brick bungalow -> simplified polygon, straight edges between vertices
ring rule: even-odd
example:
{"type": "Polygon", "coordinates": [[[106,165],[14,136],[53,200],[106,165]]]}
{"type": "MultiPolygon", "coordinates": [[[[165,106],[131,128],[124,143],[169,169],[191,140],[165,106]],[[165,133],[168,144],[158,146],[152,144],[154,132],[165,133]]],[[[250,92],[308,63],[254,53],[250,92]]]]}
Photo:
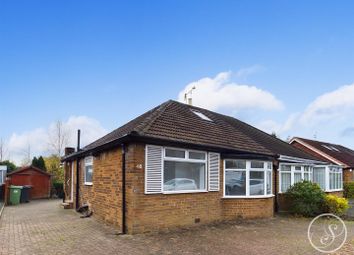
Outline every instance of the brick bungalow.
{"type": "Polygon", "coordinates": [[[303,179],[311,180],[315,179],[315,166],[323,166],[329,162],[304,152],[285,142],[234,118],[200,108],[170,100],[147,112],[94,142],[75,152],[73,148],[68,148],[63,159],[65,170],[65,200],[76,208],[87,203],[92,210],[95,217],[115,226],[125,233],[138,233],[164,230],[239,218],[265,218],[272,217],[278,206],[278,193],[286,191],[289,186],[303,179]]]}
{"type": "Polygon", "coordinates": [[[313,140],[298,137],[294,137],[290,142],[290,144],[304,151],[305,152],[314,156],[330,162],[335,165],[343,167],[343,182],[349,182],[354,181],[353,175],[354,165],[354,151],[344,146],[330,143],[313,140]]]}

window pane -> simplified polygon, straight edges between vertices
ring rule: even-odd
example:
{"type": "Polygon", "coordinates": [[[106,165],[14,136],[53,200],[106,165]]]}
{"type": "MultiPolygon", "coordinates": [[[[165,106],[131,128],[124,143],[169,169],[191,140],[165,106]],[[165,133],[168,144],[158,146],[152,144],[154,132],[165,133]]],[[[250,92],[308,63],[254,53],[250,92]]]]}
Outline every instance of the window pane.
{"type": "Polygon", "coordinates": [[[308,172],[304,172],[304,180],[309,181],[310,181],[310,174],[308,172]]]}
{"type": "Polygon", "coordinates": [[[3,171],[0,171],[0,184],[3,184],[3,171]]]}
{"type": "Polygon", "coordinates": [[[301,180],[301,173],[299,173],[295,172],[294,175],[294,183],[296,183],[301,182],[302,178],[301,180]]]}
{"type": "Polygon", "coordinates": [[[194,152],[190,151],[189,154],[189,158],[192,159],[196,159],[205,160],[205,153],[199,152],[194,152]]]}
{"type": "Polygon", "coordinates": [[[85,159],[85,164],[92,164],[93,162],[93,157],[91,156],[87,157],[85,159]]]}
{"type": "Polygon", "coordinates": [[[225,171],[225,195],[234,196],[245,196],[246,194],[246,172],[244,171],[225,171]]]}
{"type": "Polygon", "coordinates": [[[250,195],[264,195],[264,172],[250,171],[250,184],[249,190],[250,188],[250,195]]]}
{"type": "Polygon", "coordinates": [[[319,167],[321,168],[314,168],[313,173],[313,182],[319,184],[322,189],[325,190],[326,187],[325,182],[325,168],[323,167],[319,167]]]}
{"type": "Polygon", "coordinates": [[[291,173],[287,173],[281,172],[281,192],[286,192],[290,186],[291,184],[291,173]]]}
{"type": "Polygon", "coordinates": [[[267,162],[267,169],[272,169],[272,162],[267,162]]]}
{"type": "Polygon", "coordinates": [[[267,194],[272,194],[272,173],[271,171],[267,171],[267,194]]]}
{"type": "Polygon", "coordinates": [[[251,168],[258,168],[263,169],[264,167],[264,162],[260,161],[251,161],[251,168]]]}
{"type": "Polygon", "coordinates": [[[170,191],[193,190],[205,190],[205,163],[180,162],[170,161],[164,161],[164,191],[170,191]]]}
{"type": "Polygon", "coordinates": [[[226,169],[246,169],[246,161],[244,160],[226,160],[225,163],[226,169]]]}
{"type": "Polygon", "coordinates": [[[334,176],[335,178],[334,173],[330,172],[329,174],[330,178],[330,183],[329,181],[330,185],[330,189],[334,189],[334,181],[335,183],[334,176]]]}
{"type": "Polygon", "coordinates": [[[301,166],[295,166],[295,170],[297,171],[301,171],[301,166]]]}
{"type": "Polygon", "coordinates": [[[92,179],[93,169],[92,165],[87,165],[89,166],[85,166],[85,182],[90,182],[88,183],[92,182],[92,179]]]}
{"type": "Polygon", "coordinates": [[[165,151],[165,156],[168,157],[183,158],[185,158],[185,151],[183,150],[167,149],[165,151]]]}
{"type": "Polygon", "coordinates": [[[281,171],[291,171],[291,166],[289,165],[281,165],[281,171]]]}

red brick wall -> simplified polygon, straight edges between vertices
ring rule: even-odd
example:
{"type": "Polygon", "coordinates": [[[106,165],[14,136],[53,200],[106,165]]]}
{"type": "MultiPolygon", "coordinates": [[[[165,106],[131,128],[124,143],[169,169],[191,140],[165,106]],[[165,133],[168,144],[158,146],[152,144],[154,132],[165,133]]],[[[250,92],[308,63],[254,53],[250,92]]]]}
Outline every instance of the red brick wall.
{"type": "Polygon", "coordinates": [[[347,168],[348,169],[343,169],[343,180],[344,184],[346,182],[352,182],[353,180],[353,171],[349,171],[351,170],[347,168]]]}
{"type": "MultiPolygon", "coordinates": [[[[79,201],[79,205],[88,204],[92,210],[94,217],[105,222],[117,227],[117,228],[121,229],[122,219],[122,194],[121,190],[122,184],[122,155],[120,148],[101,153],[93,158],[93,185],[84,185],[84,159],[80,159],[80,180],[79,201]]],[[[75,164],[74,182],[76,186],[76,166],[75,164]]],[[[74,188],[74,201],[76,197],[76,188],[74,188]]],[[[76,164],[75,160],[73,163],[76,164]]]]}
{"type": "Polygon", "coordinates": [[[260,199],[223,199],[222,186],[223,181],[221,161],[221,169],[220,192],[211,192],[187,194],[172,194],[166,195],[162,194],[144,195],[144,178],[145,148],[145,144],[132,144],[128,146],[127,159],[127,217],[128,231],[131,233],[136,233],[152,231],[158,231],[186,226],[191,226],[209,223],[217,221],[235,219],[240,217],[245,218],[273,217],[274,198],[260,199]]]}
{"type": "Polygon", "coordinates": [[[230,199],[226,198],[222,200],[223,205],[222,209],[223,219],[226,220],[232,220],[238,218],[245,218],[249,219],[256,218],[268,218],[273,217],[274,213],[274,197],[268,198],[256,199],[252,198],[246,199],[230,199]]]}
{"type": "MultiPolygon", "coordinates": [[[[145,144],[130,144],[127,146],[126,163],[126,221],[128,233],[135,233],[163,231],[180,227],[190,227],[225,220],[230,220],[238,218],[261,218],[273,216],[274,198],[250,199],[224,199],[222,186],[223,180],[223,162],[220,162],[221,165],[220,192],[208,192],[184,194],[157,194],[145,195],[144,190],[145,172],[144,174],[145,162],[145,144]]],[[[93,168],[93,186],[84,185],[84,159],[80,160],[80,205],[86,203],[90,204],[96,218],[103,221],[114,225],[121,229],[122,219],[121,217],[122,213],[121,209],[122,199],[121,193],[122,177],[122,172],[121,168],[122,158],[121,149],[115,149],[100,154],[94,157],[93,168]]],[[[76,186],[76,170],[74,171],[74,182],[76,186]]],[[[74,188],[74,201],[76,196],[76,188],[74,188]]],[[[74,160],[75,168],[76,169],[76,162],[74,160]]],[[[71,167],[68,163],[66,167],[71,167]]]]}

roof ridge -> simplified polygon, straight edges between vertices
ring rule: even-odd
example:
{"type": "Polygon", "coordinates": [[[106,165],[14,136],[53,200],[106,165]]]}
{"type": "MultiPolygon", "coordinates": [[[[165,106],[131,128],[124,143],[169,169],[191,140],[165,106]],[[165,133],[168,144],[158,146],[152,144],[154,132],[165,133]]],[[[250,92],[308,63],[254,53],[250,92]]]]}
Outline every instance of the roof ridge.
{"type": "MultiPolygon", "coordinates": [[[[191,105],[189,105],[176,101],[172,100],[170,101],[185,105],[191,108],[196,108],[196,109],[205,111],[209,112],[213,114],[216,114],[220,116],[225,117],[228,119],[231,119],[240,123],[247,126],[248,127],[257,132],[261,132],[262,133],[271,139],[279,141],[285,144],[286,145],[291,146],[290,144],[280,138],[274,137],[266,132],[251,125],[247,123],[232,116],[216,112],[203,108],[191,105]]],[[[242,133],[242,134],[246,136],[254,142],[258,144],[260,143],[256,141],[242,130],[237,129],[242,133]]],[[[262,144],[259,144],[266,150],[272,152],[262,144]]],[[[302,153],[304,152],[292,146],[292,148],[302,153]]],[[[230,123],[227,122],[227,124],[234,128],[234,126],[230,123]]]]}
{"type": "Polygon", "coordinates": [[[172,100],[169,100],[165,102],[156,107],[155,110],[153,110],[152,114],[144,120],[139,124],[138,124],[136,128],[134,128],[134,131],[138,132],[139,134],[143,134],[149,129],[156,119],[160,117],[166,109],[172,102],[172,100]]]}
{"type": "Polygon", "coordinates": [[[294,137],[291,139],[299,139],[304,141],[308,140],[306,141],[310,141],[324,144],[324,145],[328,144],[334,146],[340,146],[345,148],[347,148],[339,144],[327,142],[323,141],[310,139],[306,138],[298,137],[294,137]]]}

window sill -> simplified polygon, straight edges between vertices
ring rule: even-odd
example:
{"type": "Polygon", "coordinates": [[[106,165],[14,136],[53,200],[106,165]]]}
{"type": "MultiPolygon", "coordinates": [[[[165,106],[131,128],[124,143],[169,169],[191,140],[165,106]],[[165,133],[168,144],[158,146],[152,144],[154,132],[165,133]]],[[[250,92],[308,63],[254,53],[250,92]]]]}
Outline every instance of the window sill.
{"type": "Polygon", "coordinates": [[[223,199],[255,199],[270,198],[274,197],[276,195],[271,194],[273,195],[266,195],[250,196],[223,196],[223,199]]]}
{"type": "Polygon", "coordinates": [[[342,189],[338,189],[334,190],[327,190],[324,192],[341,192],[344,190],[342,189]]]}
{"type": "Polygon", "coordinates": [[[209,191],[205,190],[198,190],[196,191],[169,191],[171,192],[167,191],[163,191],[162,194],[165,195],[180,194],[186,194],[201,193],[206,193],[209,191]]]}
{"type": "Polygon", "coordinates": [[[92,186],[94,184],[91,182],[85,182],[84,185],[87,186],[92,186]]]}

